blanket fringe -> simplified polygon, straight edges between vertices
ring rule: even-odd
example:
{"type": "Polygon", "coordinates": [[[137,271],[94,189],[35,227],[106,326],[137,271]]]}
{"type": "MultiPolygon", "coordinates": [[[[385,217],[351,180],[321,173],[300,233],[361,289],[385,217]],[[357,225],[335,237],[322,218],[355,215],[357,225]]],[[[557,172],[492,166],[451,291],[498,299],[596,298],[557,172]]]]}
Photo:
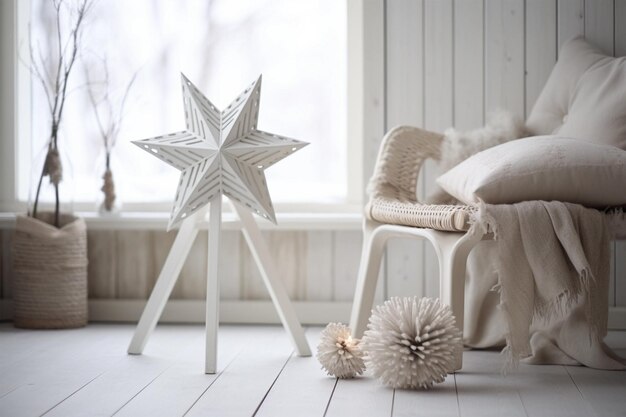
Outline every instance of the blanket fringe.
{"type": "Polygon", "coordinates": [[[509,337],[507,333],[506,337],[507,343],[500,353],[503,358],[503,364],[500,371],[501,375],[506,377],[510,373],[518,370],[521,360],[530,355],[523,356],[519,352],[515,352],[508,341],[509,337]]]}
{"type": "MultiPolygon", "coordinates": [[[[555,318],[560,318],[569,313],[578,301],[581,296],[585,296],[589,297],[593,291],[593,287],[596,281],[595,277],[588,266],[580,271],[579,276],[580,286],[571,286],[560,294],[554,299],[544,303],[536,303],[534,307],[534,312],[535,318],[541,319],[545,323],[549,322],[555,318]]],[[[591,302],[587,303],[588,311],[586,311],[586,315],[590,322],[593,318],[591,308],[591,302]]]]}
{"type": "MultiPolygon", "coordinates": [[[[603,324],[593,310],[592,294],[596,289],[596,278],[588,265],[579,272],[579,279],[580,285],[571,285],[552,300],[542,303],[536,303],[533,307],[533,320],[540,320],[546,324],[554,319],[564,317],[571,312],[578,302],[581,296],[588,297],[584,314],[590,326],[589,345],[603,338],[603,324]]],[[[499,293],[500,299],[498,306],[505,316],[505,322],[508,330],[505,335],[506,345],[500,353],[505,357],[501,372],[505,376],[509,372],[517,369],[521,360],[531,355],[530,341],[526,341],[525,346],[518,346],[519,343],[512,343],[510,311],[505,307],[506,295],[503,290],[500,271],[496,268],[497,283],[490,289],[499,293]]],[[[474,227],[484,234],[491,233],[495,236],[493,240],[497,240],[498,226],[496,219],[487,210],[486,204],[480,202],[469,220],[471,233],[474,227]]],[[[626,236],[626,213],[621,209],[610,214],[607,220],[612,231],[616,230],[615,224],[619,224],[624,229],[620,235],[626,236]]]]}
{"type": "Polygon", "coordinates": [[[496,219],[487,211],[486,204],[480,201],[477,206],[477,210],[472,213],[468,221],[470,228],[468,233],[472,233],[477,229],[484,235],[489,233],[493,234],[494,240],[497,240],[498,232],[498,227],[496,219]]]}
{"type": "Polygon", "coordinates": [[[554,299],[544,303],[536,303],[534,307],[534,320],[539,320],[544,323],[548,323],[554,319],[564,317],[572,308],[578,300],[582,292],[578,289],[572,289],[574,288],[565,290],[554,299]]]}

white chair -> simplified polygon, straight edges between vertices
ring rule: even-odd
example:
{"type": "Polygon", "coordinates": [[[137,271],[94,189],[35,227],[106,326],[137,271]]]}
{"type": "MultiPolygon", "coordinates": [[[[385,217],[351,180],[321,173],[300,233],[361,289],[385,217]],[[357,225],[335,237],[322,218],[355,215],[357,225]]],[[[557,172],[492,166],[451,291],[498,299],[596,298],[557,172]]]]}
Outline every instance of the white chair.
{"type": "MultiPolygon", "coordinates": [[[[466,262],[470,252],[479,241],[494,237],[478,227],[470,228],[470,219],[476,208],[464,205],[433,205],[420,203],[416,194],[418,176],[425,159],[439,159],[443,135],[412,127],[401,126],[393,129],[385,136],[381,145],[374,173],[368,188],[370,199],[365,209],[363,248],[350,322],[353,337],[360,338],[365,331],[372,307],[381,261],[388,239],[397,237],[425,239],[433,245],[439,263],[440,299],[446,304],[450,305],[459,329],[463,331],[466,262]]],[[[613,216],[609,211],[607,216],[616,239],[626,239],[626,215],[613,216]]],[[[457,351],[454,371],[462,368],[462,350],[457,351]]]]}
{"type": "MultiPolygon", "coordinates": [[[[468,206],[433,205],[419,203],[416,195],[418,176],[423,163],[427,158],[439,159],[442,135],[417,128],[402,126],[391,130],[384,138],[379,153],[374,174],[368,188],[370,199],[365,211],[363,248],[350,323],[354,337],[360,338],[365,331],[372,307],[381,261],[388,239],[397,237],[425,239],[432,244],[439,261],[440,281],[440,297],[443,302],[450,305],[458,326],[462,330],[463,324],[466,260],[471,250],[483,237],[483,233],[475,230],[469,231],[469,219],[475,208],[468,206]]],[[[462,367],[462,349],[457,353],[455,371],[462,367]]]]}
{"type": "MultiPolygon", "coordinates": [[[[429,240],[434,247],[439,261],[440,273],[440,298],[451,306],[459,328],[463,329],[465,271],[467,258],[472,248],[482,239],[490,239],[482,231],[469,228],[469,221],[475,208],[466,206],[427,205],[419,202],[416,193],[418,174],[426,158],[439,159],[442,135],[411,127],[399,127],[390,131],[383,139],[374,174],[369,185],[370,200],[366,207],[362,256],[350,323],[354,337],[362,337],[371,311],[380,263],[387,239],[394,237],[409,237],[429,240]]],[[[575,38],[565,43],[560,52],[558,61],[531,112],[525,126],[532,135],[545,135],[557,132],[569,137],[592,140],[626,149],[624,118],[624,83],[626,67],[623,59],[606,56],[599,50],[581,38],[575,38]]],[[[626,239],[626,215],[608,216],[609,223],[616,239],[626,239]]],[[[462,352],[458,352],[456,370],[462,366],[462,352]]]]}

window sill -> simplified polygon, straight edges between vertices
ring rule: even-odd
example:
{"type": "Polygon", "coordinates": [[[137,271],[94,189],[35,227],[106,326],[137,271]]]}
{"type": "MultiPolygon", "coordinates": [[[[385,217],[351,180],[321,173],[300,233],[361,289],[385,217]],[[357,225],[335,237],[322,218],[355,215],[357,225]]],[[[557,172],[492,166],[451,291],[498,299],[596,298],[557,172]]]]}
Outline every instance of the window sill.
{"type": "MultiPolygon", "coordinates": [[[[345,212],[277,213],[277,226],[263,219],[257,221],[260,229],[281,231],[296,230],[360,230],[362,225],[362,215],[360,211],[345,212]]],[[[116,216],[102,216],[94,212],[77,212],[77,215],[85,219],[89,230],[166,230],[169,217],[169,213],[161,212],[124,212],[116,216]]],[[[241,223],[233,212],[224,212],[222,218],[223,230],[241,230],[241,223]]],[[[14,228],[16,215],[12,213],[0,213],[0,230],[14,228]]],[[[208,220],[199,221],[200,230],[208,230],[208,220]]]]}

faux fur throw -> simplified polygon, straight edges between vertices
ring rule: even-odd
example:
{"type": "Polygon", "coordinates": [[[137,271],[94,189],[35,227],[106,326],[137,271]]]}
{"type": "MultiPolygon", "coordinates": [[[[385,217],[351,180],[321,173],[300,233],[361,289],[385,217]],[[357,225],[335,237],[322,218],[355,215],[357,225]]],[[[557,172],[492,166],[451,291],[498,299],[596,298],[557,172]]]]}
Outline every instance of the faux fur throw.
{"type": "MultiPolygon", "coordinates": [[[[441,154],[438,165],[441,175],[471,156],[483,150],[509,141],[528,136],[523,121],[511,113],[503,110],[497,110],[489,115],[487,124],[483,127],[468,131],[460,131],[454,128],[450,128],[445,131],[441,147],[441,154]]],[[[439,189],[426,199],[427,204],[453,204],[457,201],[443,190],[439,189]]]]}

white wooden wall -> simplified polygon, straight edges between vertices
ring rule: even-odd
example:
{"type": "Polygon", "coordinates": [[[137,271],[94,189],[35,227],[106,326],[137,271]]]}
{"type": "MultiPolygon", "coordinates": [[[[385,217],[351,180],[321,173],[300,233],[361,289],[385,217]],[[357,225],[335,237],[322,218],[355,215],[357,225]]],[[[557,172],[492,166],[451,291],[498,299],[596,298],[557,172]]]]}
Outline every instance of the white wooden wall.
{"type": "MultiPolygon", "coordinates": [[[[583,34],[610,54],[626,55],[626,0],[365,0],[363,11],[371,20],[381,19],[375,24],[362,29],[367,44],[362,52],[369,69],[364,79],[363,98],[367,127],[364,137],[362,175],[366,178],[371,174],[378,145],[385,130],[400,124],[408,124],[440,131],[450,126],[466,129],[482,126],[489,110],[502,107],[524,116],[528,114],[557,58],[559,44],[578,34],[583,34]]],[[[360,254],[361,234],[357,231],[325,231],[264,231],[278,264],[280,274],[294,300],[348,302],[352,300],[360,254]]],[[[173,240],[173,234],[154,231],[91,231],[89,235],[89,292],[92,299],[146,299],[173,240]]],[[[436,258],[431,248],[422,243],[398,240],[391,242],[381,272],[377,301],[393,295],[436,295],[438,290],[436,258]]],[[[263,300],[268,298],[243,239],[233,230],[224,233],[222,297],[227,300],[263,300]]],[[[172,296],[176,299],[204,299],[206,233],[201,233],[172,296]]],[[[611,284],[611,305],[626,306],[626,241],[615,245],[611,284]]],[[[10,245],[11,231],[0,231],[0,296],[5,299],[11,296],[10,245]]],[[[431,163],[424,171],[419,190],[423,196],[430,191],[438,170],[431,163]]]]}
{"type": "MultiPolygon", "coordinates": [[[[348,302],[352,300],[360,255],[361,231],[342,231],[281,231],[263,232],[278,266],[279,273],[292,299],[302,301],[329,301],[348,302]]],[[[89,297],[93,299],[144,299],[148,297],[175,237],[175,232],[168,232],[146,230],[130,231],[126,230],[110,231],[97,230],[88,232],[88,271],[89,297]]],[[[220,289],[223,300],[270,300],[243,236],[237,231],[224,231],[222,235],[222,257],[220,261],[221,280],[220,289]]],[[[204,300],[206,292],[206,267],[207,235],[204,231],[199,233],[172,294],[173,299],[204,300]]],[[[11,299],[11,275],[10,243],[13,232],[9,230],[0,231],[0,287],[2,298],[11,299]]],[[[381,279],[378,300],[383,296],[381,279]]]]}
{"type": "MultiPolygon", "coordinates": [[[[403,123],[440,131],[451,125],[464,130],[482,126],[488,113],[495,108],[504,108],[526,118],[543,87],[558,56],[558,47],[571,37],[583,35],[610,55],[626,56],[626,0],[386,0],[386,130],[403,123]]],[[[431,248],[422,243],[397,241],[391,245],[385,265],[389,294],[415,293],[433,296],[437,291],[437,263],[431,248]]],[[[614,248],[610,301],[611,305],[626,306],[626,242],[616,242],[614,248]]],[[[426,166],[420,192],[428,194],[437,175],[436,166],[426,166]]]]}

